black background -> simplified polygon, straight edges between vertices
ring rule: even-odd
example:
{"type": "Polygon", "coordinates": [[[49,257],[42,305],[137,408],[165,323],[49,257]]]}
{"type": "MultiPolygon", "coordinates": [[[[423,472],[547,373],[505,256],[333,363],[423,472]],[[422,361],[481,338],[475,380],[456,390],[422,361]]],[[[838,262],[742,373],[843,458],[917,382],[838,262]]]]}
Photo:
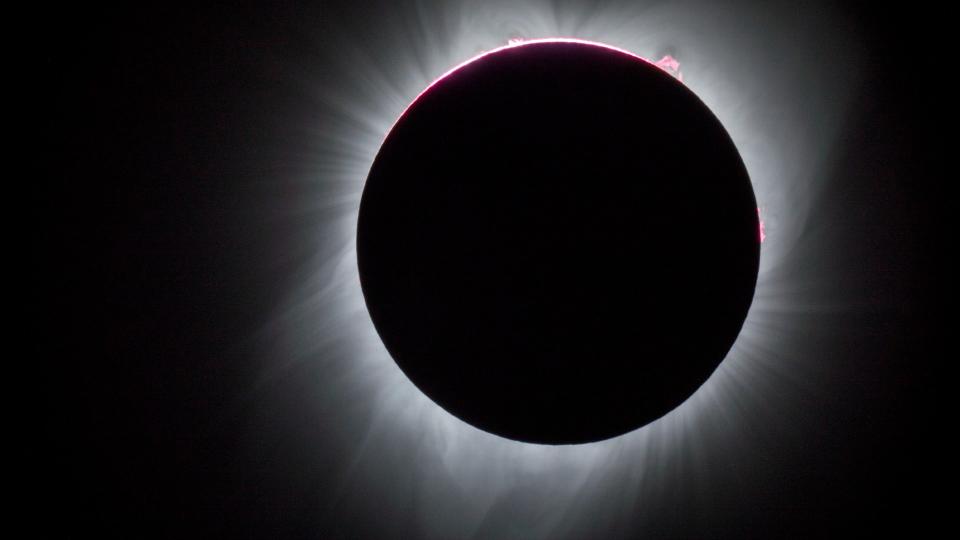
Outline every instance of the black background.
{"type": "MultiPolygon", "coordinates": [[[[349,444],[326,436],[324,430],[291,441],[281,464],[250,458],[250,431],[264,413],[277,440],[304,414],[294,398],[265,413],[249,398],[262,366],[261,351],[247,345],[295,279],[300,247],[289,239],[311,216],[285,216],[283,209],[317,193],[297,180],[314,165],[300,158],[314,150],[306,135],[317,115],[309,89],[288,84],[287,65],[308,65],[313,54],[323,81],[324,32],[347,18],[374,26],[390,13],[384,6],[290,6],[272,3],[259,6],[81,8],[43,13],[37,83],[42,181],[31,181],[28,320],[32,326],[28,360],[38,371],[27,386],[41,413],[37,475],[38,534],[65,537],[412,537],[417,529],[385,531],[373,525],[382,509],[371,506],[365,516],[315,511],[344,460],[349,444]],[[299,471],[306,454],[319,466],[299,471]]],[[[916,5],[885,6],[865,2],[844,4],[868,52],[864,80],[838,148],[845,177],[823,199],[847,216],[830,247],[843,253],[843,279],[856,279],[858,312],[839,330],[841,358],[826,377],[833,383],[808,410],[817,435],[791,447],[777,446],[761,460],[736,514],[708,513],[695,524],[681,519],[656,528],[619,531],[621,535],[752,537],[859,535],[885,531],[929,531],[942,519],[950,483],[944,458],[951,427],[940,402],[945,378],[937,368],[951,357],[940,350],[945,323],[942,256],[954,247],[940,205],[945,199],[942,174],[951,69],[944,15],[916,5]]],[[[337,422],[334,410],[319,422],[337,422]]]]}

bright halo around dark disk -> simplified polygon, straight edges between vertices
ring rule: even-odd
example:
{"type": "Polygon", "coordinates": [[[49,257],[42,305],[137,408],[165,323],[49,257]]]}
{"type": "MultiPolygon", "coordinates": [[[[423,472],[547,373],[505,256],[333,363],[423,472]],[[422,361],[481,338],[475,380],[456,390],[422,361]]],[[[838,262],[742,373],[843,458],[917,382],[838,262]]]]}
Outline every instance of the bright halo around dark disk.
{"type": "Polygon", "coordinates": [[[751,183],[736,147],[716,117],[689,89],[651,63],[623,51],[593,43],[544,40],[494,50],[452,71],[421,93],[389,132],[372,166],[363,192],[358,223],[357,252],[362,290],[372,320],[390,355],[417,387],[451,414],[481,429],[513,440],[549,444],[587,443],[621,435],[656,420],[689,398],[721,363],[739,333],[753,297],[759,262],[758,215],[751,183]]]}

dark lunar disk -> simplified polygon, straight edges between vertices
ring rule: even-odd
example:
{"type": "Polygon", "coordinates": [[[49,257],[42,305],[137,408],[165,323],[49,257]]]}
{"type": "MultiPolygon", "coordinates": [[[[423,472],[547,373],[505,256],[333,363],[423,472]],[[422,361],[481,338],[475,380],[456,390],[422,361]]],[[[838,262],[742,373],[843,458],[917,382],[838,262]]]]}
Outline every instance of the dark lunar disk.
{"type": "Polygon", "coordinates": [[[515,440],[547,444],[584,443],[621,435],[653,421],[677,407],[705,382],[726,355],[741,328],[753,296],[759,261],[758,218],[750,181],[737,150],[718,120],[689,89],[654,66],[627,53],[585,43],[534,42],[493,52],[463,66],[433,85],[409,107],[386,138],[370,171],[361,201],[357,245],[362,290],[373,322],[392,357],[417,386],[443,408],[476,427],[515,440]]]}

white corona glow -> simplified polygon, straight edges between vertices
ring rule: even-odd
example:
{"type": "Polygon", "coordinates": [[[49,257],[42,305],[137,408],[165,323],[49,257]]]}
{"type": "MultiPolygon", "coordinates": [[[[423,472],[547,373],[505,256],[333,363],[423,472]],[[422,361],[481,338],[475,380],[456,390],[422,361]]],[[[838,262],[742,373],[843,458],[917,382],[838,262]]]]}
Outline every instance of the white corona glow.
{"type": "Polygon", "coordinates": [[[282,337],[272,343],[262,384],[284,376],[300,363],[323,362],[323,380],[315,381],[317,407],[338,410],[339,423],[317,427],[350,449],[354,459],[344,470],[335,501],[324,503],[343,508],[369,503],[369,498],[413,498],[425,537],[468,537],[477,532],[504,501],[518,498],[530,506],[514,524],[516,537],[541,538],[574,535],[587,519],[616,522],[624,512],[634,520],[670,504],[664,496],[706,481],[732,481],[742,464],[732,457],[751,444],[755,428],[786,409],[783,388],[803,389],[803,365],[790,346],[805,337],[804,317],[833,308],[804,294],[823,276],[797,280],[785,268],[794,250],[817,254],[809,239],[819,230],[807,220],[831,159],[829,154],[857,71],[857,52],[841,34],[826,44],[803,38],[802,26],[816,24],[811,17],[783,21],[763,12],[746,12],[709,3],[642,4],[618,1],[597,9],[561,9],[550,3],[489,3],[479,7],[451,1],[446,9],[381,23],[376,36],[325,36],[335,47],[342,82],[317,85],[319,103],[329,112],[317,130],[312,179],[322,196],[300,208],[305,216],[316,216],[314,250],[305,252],[299,279],[265,333],[282,337]],[[597,44],[641,58],[677,57],[683,65],[684,83],[714,112],[731,136],[746,165],[763,212],[765,238],[754,301],[738,339],[724,361],[704,385],[682,405],[655,422],[618,438],[582,445],[555,446],[520,443],[481,431],[455,418],[422,394],[404,375],[386,351],[369,318],[360,289],[355,250],[355,234],[361,190],[375,155],[394,122],[431,83],[483,54],[557,35],[579,36],[562,40],[597,44]],[[809,51],[844,49],[843,66],[808,60],[809,51]],[[801,81],[779,66],[801,62],[814,81],[801,81]],[[589,501],[603,499],[609,515],[592,515],[589,501]],[[795,34],[793,41],[770,39],[788,24],[795,34]],[[731,34],[731,28],[744,28],[745,21],[765,32],[731,34]]]}

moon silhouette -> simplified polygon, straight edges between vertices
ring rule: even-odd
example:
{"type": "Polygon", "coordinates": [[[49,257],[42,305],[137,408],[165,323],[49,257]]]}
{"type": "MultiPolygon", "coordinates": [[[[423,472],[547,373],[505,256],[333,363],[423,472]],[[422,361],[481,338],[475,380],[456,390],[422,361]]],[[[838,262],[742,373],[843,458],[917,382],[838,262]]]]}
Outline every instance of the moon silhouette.
{"type": "Polygon", "coordinates": [[[357,255],[363,296],[376,330],[393,359],[416,386],[445,410],[477,428],[514,440],[545,444],[587,443],[621,435],[655,421],[689,398],[721,363],[739,333],[752,300],[759,262],[757,206],[748,174],[733,142],[712,112],[684,85],[640,57],[598,44],[564,41],[537,41],[499,49],[458,67],[430,86],[403,113],[385,139],[372,166],[363,191],[357,228],[357,255]]]}

